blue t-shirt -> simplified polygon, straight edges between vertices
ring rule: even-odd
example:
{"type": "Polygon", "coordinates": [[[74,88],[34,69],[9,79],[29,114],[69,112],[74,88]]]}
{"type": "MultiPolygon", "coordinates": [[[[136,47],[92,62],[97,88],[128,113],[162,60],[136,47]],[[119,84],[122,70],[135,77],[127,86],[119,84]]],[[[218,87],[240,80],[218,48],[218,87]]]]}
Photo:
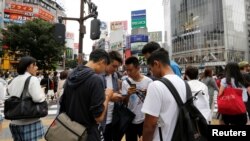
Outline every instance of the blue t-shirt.
{"type": "Polygon", "coordinates": [[[179,65],[174,61],[170,61],[170,65],[174,73],[180,77],[181,77],[181,73],[179,65]]]}

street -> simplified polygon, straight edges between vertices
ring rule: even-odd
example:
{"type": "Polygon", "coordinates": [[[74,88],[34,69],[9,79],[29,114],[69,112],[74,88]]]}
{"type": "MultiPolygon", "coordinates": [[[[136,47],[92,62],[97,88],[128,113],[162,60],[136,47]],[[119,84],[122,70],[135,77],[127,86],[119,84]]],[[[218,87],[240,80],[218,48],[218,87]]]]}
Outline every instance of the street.
{"type": "MultiPolygon", "coordinates": [[[[48,117],[47,115],[45,118],[41,118],[43,124],[45,128],[45,134],[47,130],[50,125],[54,119],[57,113],[57,104],[55,100],[53,101],[50,100],[49,105],[48,117]]],[[[0,128],[0,141],[11,141],[13,140],[11,136],[10,130],[9,129],[9,125],[10,121],[8,120],[4,120],[2,124],[2,131],[0,128]]],[[[216,119],[213,119],[211,124],[214,125],[218,125],[219,123],[220,122],[216,119]]],[[[217,111],[217,104],[215,104],[215,108],[214,107],[213,113],[216,113],[217,111]]],[[[0,109],[2,113],[3,112],[4,106],[5,105],[0,105],[0,109]]],[[[122,141],[125,141],[125,137],[124,137],[122,141]]],[[[45,141],[45,139],[41,139],[43,140],[39,140],[41,141],[45,141]]],[[[216,103],[216,98],[215,99],[215,103],[216,103]]],[[[214,96],[216,97],[218,96],[214,96]]]]}

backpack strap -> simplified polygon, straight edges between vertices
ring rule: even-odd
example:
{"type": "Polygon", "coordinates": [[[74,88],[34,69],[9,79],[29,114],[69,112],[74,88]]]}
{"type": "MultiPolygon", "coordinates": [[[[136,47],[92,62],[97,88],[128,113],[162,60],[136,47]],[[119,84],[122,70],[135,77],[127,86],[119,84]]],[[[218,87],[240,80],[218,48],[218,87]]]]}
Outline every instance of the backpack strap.
{"type": "MultiPolygon", "coordinates": [[[[193,103],[193,98],[191,89],[189,85],[185,80],[184,83],[185,81],[186,91],[186,96],[187,102],[189,102],[193,103]]],[[[199,92],[194,95],[197,96],[198,95],[200,91],[199,92]]]]}
{"type": "Polygon", "coordinates": [[[169,90],[175,99],[177,103],[178,107],[180,107],[184,104],[178,92],[171,82],[167,79],[163,77],[164,78],[159,79],[159,81],[161,81],[164,85],[165,83],[165,85],[169,90]]]}
{"type": "MultiPolygon", "coordinates": [[[[163,77],[164,78],[159,79],[161,80],[158,80],[165,84],[165,87],[166,85],[175,99],[179,107],[183,105],[184,104],[178,92],[172,83],[168,79],[163,77]]],[[[192,92],[190,87],[188,83],[185,81],[183,82],[185,82],[186,92],[186,102],[193,102],[192,92]]]]}

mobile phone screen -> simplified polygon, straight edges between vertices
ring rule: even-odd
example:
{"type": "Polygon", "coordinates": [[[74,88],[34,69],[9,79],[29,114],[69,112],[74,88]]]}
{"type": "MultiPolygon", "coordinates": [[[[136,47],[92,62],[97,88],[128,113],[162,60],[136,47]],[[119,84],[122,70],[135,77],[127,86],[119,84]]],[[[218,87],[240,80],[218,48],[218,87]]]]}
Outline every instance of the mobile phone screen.
{"type": "Polygon", "coordinates": [[[130,87],[136,88],[136,84],[131,84],[130,87]]]}

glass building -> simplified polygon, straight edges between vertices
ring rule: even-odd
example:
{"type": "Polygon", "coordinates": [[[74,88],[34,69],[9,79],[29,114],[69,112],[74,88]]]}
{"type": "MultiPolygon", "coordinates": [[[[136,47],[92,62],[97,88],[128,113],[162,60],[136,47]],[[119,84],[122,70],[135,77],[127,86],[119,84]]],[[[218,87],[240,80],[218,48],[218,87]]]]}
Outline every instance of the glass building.
{"type": "Polygon", "coordinates": [[[244,60],[248,60],[249,51],[248,46],[248,34],[246,14],[246,7],[245,0],[175,0],[163,0],[165,24],[165,41],[170,48],[169,49],[173,59],[183,68],[187,65],[193,65],[201,68],[209,66],[213,67],[218,66],[222,66],[231,61],[238,62],[244,60]]]}

